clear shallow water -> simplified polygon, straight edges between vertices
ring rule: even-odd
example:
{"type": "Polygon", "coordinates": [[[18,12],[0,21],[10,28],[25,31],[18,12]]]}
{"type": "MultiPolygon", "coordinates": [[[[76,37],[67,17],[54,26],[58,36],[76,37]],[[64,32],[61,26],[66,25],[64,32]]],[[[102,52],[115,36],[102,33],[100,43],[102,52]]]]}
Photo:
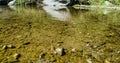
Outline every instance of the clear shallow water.
{"type": "MultiPolygon", "coordinates": [[[[78,57],[80,54],[85,60],[90,58],[93,62],[97,62],[99,60],[100,63],[104,61],[108,60],[114,63],[115,63],[119,62],[120,56],[119,58],[120,50],[120,24],[120,12],[119,10],[101,9],[76,9],[64,7],[60,7],[60,8],[46,6],[44,7],[39,7],[41,8],[33,7],[16,7],[16,10],[12,10],[11,8],[7,7],[1,7],[2,11],[0,13],[0,37],[2,42],[1,43],[1,49],[3,45],[10,44],[20,48],[13,50],[5,51],[8,56],[14,53],[15,52],[22,54],[21,58],[20,59],[20,63],[26,63],[30,60],[34,62],[39,55],[41,51],[44,52],[50,52],[51,49],[49,48],[53,47],[55,48],[60,47],[70,50],[74,48],[79,50],[81,51],[82,49],[82,52],[75,52],[78,53],[78,57]],[[24,46],[25,45],[20,45],[21,43],[23,44],[23,42],[30,42],[30,45],[24,46]],[[96,58],[95,60],[91,58],[96,58]],[[32,58],[30,59],[28,61],[28,58],[32,58]],[[26,53],[30,52],[29,53],[29,54],[26,53]]],[[[75,63],[76,59],[73,60],[69,54],[65,56],[75,63]]],[[[5,56],[1,59],[4,59],[3,62],[7,59],[5,55],[2,56],[5,56]]],[[[66,60],[69,60],[64,58],[64,60],[62,59],[61,59],[64,62],[66,60]]],[[[78,58],[77,56],[73,55],[73,57],[78,58]]],[[[0,52],[0,53],[4,54],[4,51],[0,52]]],[[[61,60],[59,59],[55,59],[58,61],[61,60]]]]}
{"type": "MultiPolygon", "coordinates": [[[[60,32],[66,31],[65,32],[65,36],[70,33],[71,36],[73,32],[74,37],[76,36],[77,39],[77,34],[81,33],[82,34],[81,38],[82,37],[88,33],[89,34],[93,37],[95,35],[97,38],[97,34],[99,36],[103,36],[98,34],[103,34],[101,33],[105,32],[103,31],[109,28],[110,27],[119,26],[120,22],[119,23],[120,19],[120,12],[119,10],[103,9],[76,9],[69,7],[71,8],[64,7],[66,6],[59,7],[49,6],[45,6],[40,8],[34,7],[16,7],[16,10],[9,7],[3,6],[4,7],[0,7],[1,10],[0,15],[1,13],[0,17],[0,21],[3,22],[5,21],[9,22],[13,21],[14,23],[14,20],[20,22],[21,20],[26,22],[27,21],[33,21],[33,23],[37,23],[37,25],[34,25],[39,28],[39,26],[42,27],[39,25],[44,25],[45,23],[50,22],[56,21],[56,23],[61,24],[63,21],[63,24],[67,23],[67,22],[72,24],[70,25],[71,24],[67,24],[71,27],[68,27],[68,31],[66,28],[67,31],[63,30],[64,31],[60,30],[60,32]],[[42,22],[43,21],[45,22],[42,22]]],[[[119,27],[117,27],[118,32],[119,31],[119,27]]],[[[53,28],[53,29],[56,30],[57,33],[57,30],[53,28]]],[[[49,25],[52,26],[52,24],[49,25]]],[[[102,39],[104,39],[103,37],[102,39]]],[[[59,29],[59,26],[58,27],[59,29]]]]}
{"type": "MultiPolygon", "coordinates": [[[[32,7],[16,7],[16,10],[9,7],[5,7],[5,6],[0,8],[1,10],[0,15],[1,13],[0,17],[0,21],[4,22],[5,21],[9,22],[9,20],[12,24],[11,20],[12,21],[14,22],[15,21],[13,20],[21,22],[20,21],[22,20],[26,22],[27,21],[33,21],[33,23],[37,23],[36,27],[43,27],[39,25],[44,25],[45,23],[50,22],[56,21],[56,23],[61,24],[63,21],[63,24],[67,23],[67,22],[72,24],[65,24],[69,26],[66,28],[64,29],[64,28],[64,25],[63,28],[64,30],[61,30],[57,31],[57,30],[53,28],[53,29],[55,32],[60,32],[60,33],[64,31],[65,31],[65,34],[63,32],[63,36],[67,36],[66,35],[67,34],[71,36],[73,36],[73,37],[78,39],[78,43],[79,43],[79,38],[76,37],[82,37],[84,39],[89,39],[87,38],[83,37],[87,35],[89,38],[89,33],[92,38],[93,38],[97,37],[104,40],[105,37],[104,36],[104,30],[109,29],[109,30],[113,30],[108,28],[110,28],[115,26],[119,26],[120,22],[119,23],[120,19],[120,14],[119,10],[103,9],[80,9],[68,8],[64,6],[60,7],[50,6],[45,6],[40,8],[32,7]],[[77,36],[80,34],[82,36],[77,36]],[[21,19],[18,18],[20,17],[21,19]],[[103,35],[103,38],[100,37],[102,37],[103,35]],[[43,21],[45,22],[42,22],[43,21]]],[[[66,43],[67,46],[72,45],[69,47],[74,47],[72,43],[71,45],[68,40],[68,44],[66,41],[67,45],[66,43]]],[[[119,35],[119,30],[120,28],[118,27],[116,28],[119,35]]],[[[57,28],[61,27],[63,26],[56,26],[57,27],[59,27],[57,28]]],[[[79,45],[77,44],[75,44],[74,41],[72,42],[76,45],[79,45]]],[[[52,24],[49,25],[52,26],[52,24]]],[[[107,33],[108,35],[110,34],[108,33],[107,33]]],[[[47,26],[49,27],[48,24],[47,26]]],[[[80,46],[75,46],[78,47],[80,46]]],[[[101,39],[100,41],[102,41],[101,39]]],[[[119,39],[119,36],[118,37],[119,39]]],[[[67,37],[66,38],[67,40],[67,37]]],[[[119,43],[119,40],[118,41],[119,43]]]]}

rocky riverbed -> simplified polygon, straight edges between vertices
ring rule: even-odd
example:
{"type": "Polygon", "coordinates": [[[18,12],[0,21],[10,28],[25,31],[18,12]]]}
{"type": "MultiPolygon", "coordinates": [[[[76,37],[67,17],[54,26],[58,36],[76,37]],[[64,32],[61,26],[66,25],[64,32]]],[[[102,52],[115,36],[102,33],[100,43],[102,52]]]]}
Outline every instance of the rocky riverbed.
{"type": "Polygon", "coordinates": [[[119,20],[120,15],[119,14],[120,12],[116,12],[117,14],[113,12],[107,15],[101,14],[96,11],[90,10],[92,11],[84,10],[74,11],[72,10],[71,17],[72,18],[67,21],[61,21],[50,18],[52,17],[46,13],[42,10],[27,8],[27,10],[21,9],[18,10],[20,11],[13,11],[7,10],[9,11],[4,11],[0,16],[0,62],[3,63],[119,63],[120,61],[120,35],[120,24],[119,20]]]}

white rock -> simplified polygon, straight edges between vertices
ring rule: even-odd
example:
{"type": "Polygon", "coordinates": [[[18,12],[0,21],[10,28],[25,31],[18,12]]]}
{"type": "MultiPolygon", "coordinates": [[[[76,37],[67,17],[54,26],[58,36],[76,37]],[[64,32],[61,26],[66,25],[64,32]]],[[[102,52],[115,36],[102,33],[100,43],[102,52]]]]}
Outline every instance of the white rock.
{"type": "Polygon", "coordinates": [[[20,56],[20,54],[16,53],[12,56],[16,59],[18,59],[20,56]]]}
{"type": "Polygon", "coordinates": [[[55,51],[55,53],[61,55],[61,57],[64,53],[64,49],[62,48],[57,48],[55,51]]]}
{"type": "Polygon", "coordinates": [[[72,52],[76,52],[76,49],[74,48],[73,47],[72,52]]]}

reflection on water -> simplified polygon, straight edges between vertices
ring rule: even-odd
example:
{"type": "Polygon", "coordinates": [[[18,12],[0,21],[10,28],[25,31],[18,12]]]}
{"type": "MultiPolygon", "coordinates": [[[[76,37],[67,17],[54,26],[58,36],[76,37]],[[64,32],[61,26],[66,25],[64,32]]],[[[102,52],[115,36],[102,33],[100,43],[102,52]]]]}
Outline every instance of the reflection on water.
{"type": "Polygon", "coordinates": [[[68,8],[64,6],[57,8],[59,7],[51,6],[43,6],[43,9],[50,15],[56,19],[60,20],[61,21],[65,21],[69,19],[70,17],[70,13],[68,8]]]}
{"type": "Polygon", "coordinates": [[[0,12],[2,12],[2,8],[0,8],[0,12]]]}
{"type": "Polygon", "coordinates": [[[8,7],[12,10],[16,10],[16,6],[13,5],[8,7]]]}
{"type": "Polygon", "coordinates": [[[103,9],[103,14],[106,15],[112,12],[112,10],[105,9],[104,11],[103,9]]]}
{"type": "MultiPolygon", "coordinates": [[[[55,6],[51,5],[53,6],[48,5],[46,6],[44,6],[42,7],[45,12],[46,10],[46,13],[52,17],[52,19],[58,20],[61,21],[66,21],[72,18],[72,17],[81,15],[81,13],[83,13],[87,11],[95,11],[95,8],[94,10],[88,9],[78,9],[68,8],[65,6],[55,6]]],[[[20,8],[20,7],[15,8],[17,7],[13,5],[14,6],[0,6],[0,13],[3,12],[4,14],[4,11],[11,10],[15,10],[14,11],[20,8]]],[[[112,13],[113,13],[117,10],[105,9],[99,9],[101,10],[96,10],[98,14],[99,13],[105,15],[112,13]]],[[[11,11],[9,11],[9,12],[10,12],[11,11]]]]}
{"type": "Polygon", "coordinates": [[[0,6],[0,12],[4,11],[3,10],[0,6]]]}
{"type": "Polygon", "coordinates": [[[60,20],[61,21],[65,21],[69,19],[70,17],[69,9],[65,6],[70,3],[70,0],[43,0],[43,4],[47,5],[42,7],[44,8],[43,9],[50,15],[56,19],[60,20]]]}
{"type": "Polygon", "coordinates": [[[16,10],[16,6],[0,6],[0,12],[3,12],[7,10],[16,10]]]}

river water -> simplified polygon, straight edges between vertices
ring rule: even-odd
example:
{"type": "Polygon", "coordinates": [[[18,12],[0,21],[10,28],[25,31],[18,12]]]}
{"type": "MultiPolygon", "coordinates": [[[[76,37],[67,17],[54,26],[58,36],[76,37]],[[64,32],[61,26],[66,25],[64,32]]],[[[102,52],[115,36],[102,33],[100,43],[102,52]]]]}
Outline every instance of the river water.
{"type": "MultiPolygon", "coordinates": [[[[64,57],[56,58],[55,63],[60,63],[60,61],[62,61],[61,63],[63,63],[67,61],[72,61],[70,62],[76,63],[76,61],[87,62],[91,62],[95,63],[96,62],[100,63],[104,62],[109,63],[109,62],[118,63],[120,58],[120,12],[119,10],[94,8],[90,9],[75,9],[71,7],[60,6],[60,7],[53,6],[33,7],[28,7],[30,6],[25,7],[21,6],[13,7],[4,6],[0,6],[0,46],[2,49],[2,46],[7,45],[12,45],[16,47],[15,49],[8,49],[5,54],[4,52],[6,51],[1,50],[0,53],[1,53],[0,57],[2,57],[0,61],[4,63],[5,62],[13,61],[13,59],[10,59],[12,54],[17,53],[21,54],[21,57],[20,57],[18,62],[23,63],[35,62],[37,57],[38,57],[41,52],[48,52],[52,47],[57,48],[64,48],[68,50],[73,50],[75,51],[76,49],[82,51],[78,56],[73,55],[73,57],[71,57],[69,53],[62,59],[64,57]],[[82,58],[82,59],[78,60],[80,54],[82,58]],[[65,58],[70,58],[69,60],[65,58]]],[[[45,54],[49,56],[49,52],[45,54]]],[[[49,58],[47,58],[47,60],[52,60],[49,58]]],[[[80,51],[76,52],[77,53],[80,51]]]]}

